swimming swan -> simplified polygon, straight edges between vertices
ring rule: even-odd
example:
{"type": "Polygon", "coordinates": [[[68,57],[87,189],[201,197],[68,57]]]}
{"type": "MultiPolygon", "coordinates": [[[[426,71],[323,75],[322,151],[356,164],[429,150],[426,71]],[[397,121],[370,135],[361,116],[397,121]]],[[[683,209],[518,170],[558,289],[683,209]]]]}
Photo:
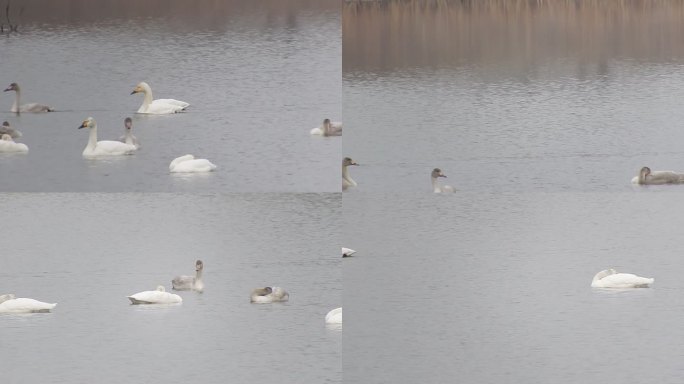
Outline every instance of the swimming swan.
{"type": "Polygon", "coordinates": [[[168,304],[181,303],[183,299],[178,295],[171,293],[166,292],[163,286],[159,285],[156,290],[152,291],[145,291],[137,293],[127,297],[131,302],[131,304],[168,304]]]}
{"type": "Polygon", "coordinates": [[[351,165],[358,166],[358,164],[348,157],[345,157],[342,162],[342,189],[345,190],[352,186],[357,186],[357,183],[353,180],[349,174],[348,167],[351,165]]]}
{"type": "Polygon", "coordinates": [[[284,302],[289,300],[289,293],[280,287],[265,287],[261,288],[257,288],[253,290],[250,296],[250,301],[253,303],[265,303],[280,302],[284,302]]]}
{"type": "Polygon", "coordinates": [[[111,156],[124,155],[129,155],[135,152],[136,148],[135,146],[117,141],[97,141],[97,126],[96,121],[91,117],[87,117],[78,128],[90,128],[89,140],[87,145],[82,154],[85,157],[111,156]]]}
{"type": "Polygon", "coordinates": [[[124,121],[125,125],[125,131],[124,135],[119,138],[119,141],[130,145],[134,145],[138,150],[140,148],[140,144],[135,136],[131,133],[132,127],[132,120],[130,117],[126,117],[124,121]]]}
{"type": "Polygon", "coordinates": [[[320,127],[313,128],[310,132],[311,135],[334,136],[342,136],[342,122],[332,122],[326,118],[320,127]]]}
{"type": "Polygon", "coordinates": [[[342,324],[342,307],[331,310],[327,313],[325,317],[325,322],[328,324],[342,324]]]}
{"type": "Polygon", "coordinates": [[[190,104],[185,102],[173,99],[160,99],[154,100],[150,86],[145,82],[139,82],[130,95],[141,92],[144,93],[144,97],[143,102],[137,113],[146,114],[170,114],[180,112],[186,109],[190,104]]]}
{"type": "Polygon", "coordinates": [[[355,250],[343,247],[342,248],[342,257],[349,257],[353,255],[353,254],[357,252],[355,250]]]}
{"type": "Polygon", "coordinates": [[[57,303],[47,303],[28,298],[17,298],[12,294],[6,294],[1,296],[0,297],[0,313],[41,313],[48,312],[56,307],[57,303]]]}
{"type": "Polygon", "coordinates": [[[2,134],[0,137],[0,153],[7,153],[18,152],[25,153],[29,150],[27,145],[22,143],[18,143],[14,142],[9,134],[2,134]]]}
{"type": "Polygon", "coordinates": [[[652,172],[649,167],[642,167],[638,175],[632,179],[632,183],[636,184],[649,185],[673,184],[680,183],[684,183],[684,174],[680,174],[670,171],[658,171],[652,172]]]}
{"type": "Polygon", "coordinates": [[[6,121],[5,120],[0,128],[0,135],[2,134],[6,134],[10,135],[12,139],[14,139],[22,137],[22,133],[19,131],[15,129],[10,126],[9,122],[6,121]]]}
{"type": "Polygon", "coordinates": [[[201,292],[203,292],[204,285],[202,280],[203,266],[203,262],[197,259],[195,268],[196,270],[196,275],[192,276],[184,275],[175,277],[172,281],[172,285],[174,290],[191,290],[201,292]]]}
{"type": "Polygon", "coordinates": [[[647,288],[654,282],[654,278],[646,278],[627,273],[618,273],[613,269],[607,269],[596,274],[592,280],[591,287],[596,288],[647,288]]]}
{"type": "Polygon", "coordinates": [[[454,188],[450,186],[446,185],[445,186],[441,186],[438,180],[439,177],[443,177],[446,178],[447,176],[442,173],[441,169],[435,167],[431,173],[431,177],[433,189],[433,193],[447,193],[454,192],[454,188]]]}
{"type": "Polygon", "coordinates": [[[206,172],[210,172],[215,170],[217,166],[206,159],[195,159],[193,155],[188,154],[174,159],[169,166],[169,171],[172,173],[185,173],[206,172]]]}
{"type": "Polygon", "coordinates": [[[17,83],[11,83],[3,92],[11,91],[15,91],[15,100],[12,106],[10,111],[15,113],[20,112],[47,112],[54,111],[54,109],[48,106],[36,103],[32,103],[20,105],[20,101],[21,93],[20,88],[17,83]]]}

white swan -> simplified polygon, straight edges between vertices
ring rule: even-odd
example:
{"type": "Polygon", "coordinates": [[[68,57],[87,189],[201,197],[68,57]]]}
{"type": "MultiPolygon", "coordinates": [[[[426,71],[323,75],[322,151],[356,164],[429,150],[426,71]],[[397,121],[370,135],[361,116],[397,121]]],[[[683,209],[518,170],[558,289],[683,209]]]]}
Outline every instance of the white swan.
{"type": "Polygon", "coordinates": [[[592,280],[591,287],[598,288],[647,288],[654,282],[654,278],[646,278],[627,273],[618,273],[613,269],[607,269],[596,274],[592,280]]]}
{"type": "Polygon", "coordinates": [[[3,91],[15,91],[15,100],[10,110],[12,112],[47,112],[54,111],[54,109],[48,106],[36,103],[32,103],[20,105],[20,101],[21,93],[20,88],[17,83],[12,83],[3,91]]]}
{"type": "Polygon", "coordinates": [[[82,154],[85,157],[111,156],[122,155],[128,155],[133,153],[137,150],[135,146],[117,141],[97,141],[97,126],[96,121],[91,117],[87,117],[78,128],[89,128],[90,131],[89,136],[89,141],[82,154]]]}
{"type": "Polygon", "coordinates": [[[257,288],[253,290],[250,296],[250,301],[253,303],[265,303],[280,302],[284,302],[289,300],[289,293],[280,287],[265,287],[261,288],[257,288]]]}
{"type": "Polygon", "coordinates": [[[331,310],[327,313],[325,317],[325,322],[328,324],[342,324],[342,307],[331,310]]]}
{"type": "Polygon", "coordinates": [[[1,296],[0,297],[0,313],[39,313],[48,312],[56,307],[57,303],[47,303],[28,298],[17,298],[12,294],[6,294],[1,296]]]}
{"type": "Polygon", "coordinates": [[[0,137],[0,153],[9,153],[18,152],[25,153],[29,150],[27,145],[22,143],[18,143],[14,142],[9,134],[2,134],[0,137]]]}
{"type": "Polygon", "coordinates": [[[4,121],[0,127],[0,135],[2,134],[6,134],[10,135],[12,139],[14,139],[22,137],[22,133],[19,131],[15,129],[10,126],[9,122],[5,121],[4,121]]]}
{"type": "Polygon", "coordinates": [[[358,166],[358,164],[348,157],[345,157],[342,162],[342,189],[345,190],[352,186],[357,186],[357,184],[351,177],[349,173],[348,166],[355,165],[353,166],[358,166]]]}
{"type": "Polygon", "coordinates": [[[342,122],[332,122],[326,118],[320,127],[313,128],[310,132],[311,135],[332,136],[342,136],[342,122]]]}
{"type": "Polygon", "coordinates": [[[352,249],[343,247],[341,248],[342,252],[342,257],[349,257],[353,255],[356,251],[352,249]]]}
{"type": "Polygon", "coordinates": [[[637,184],[648,184],[652,185],[684,183],[684,174],[681,174],[670,171],[656,171],[652,172],[649,167],[642,167],[638,175],[632,179],[632,183],[637,184]]]}
{"type": "Polygon", "coordinates": [[[441,169],[435,167],[431,173],[431,177],[433,189],[433,193],[447,193],[454,192],[454,188],[448,185],[442,186],[439,182],[437,178],[442,177],[446,178],[447,176],[442,173],[441,169]]]}
{"type": "Polygon", "coordinates": [[[132,133],[132,120],[130,117],[126,117],[124,121],[125,126],[125,130],[124,134],[119,139],[119,141],[131,145],[135,145],[136,149],[140,149],[140,144],[136,137],[132,133]]]}
{"type": "Polygon", "coordinates": [[[131,302],[131,304],[168,304],[181,303],[183,299],[178,295],[172,293],[166,292],[163,286],[159,285],[156,290],[152,291],[145,291],[137,293],[127,297],[131,302]]]}
{"type": "Polygon", "coordinates": [[[197,259],[195,268],[196,270],[196,276],[190,276],[184,275],[175,277],[172,281],[172,285],[174,290],[191,290],[201,292],[203,292],[204,285],[202,280],[203,266],[203,262],[197,259]]]}
{"type": "Polygon", "coordinates": [[[160,99],[154,100],[150,86],[145,82],[139,82],[130,95],[141,92],[144,93],[143,103],[136,113],[147,114],[168,114],[180,112],[186,109],[190,104],[185,102],[173,99],[160,99]]]}
{"type": "Polygon", "coordinates": [[[173,173],[186,173],[209,172],[213,171],[218,167],[206,159],[195,159],[193,155],[188,154],[174,159],[169,166],[169,171],[173,173]]]}

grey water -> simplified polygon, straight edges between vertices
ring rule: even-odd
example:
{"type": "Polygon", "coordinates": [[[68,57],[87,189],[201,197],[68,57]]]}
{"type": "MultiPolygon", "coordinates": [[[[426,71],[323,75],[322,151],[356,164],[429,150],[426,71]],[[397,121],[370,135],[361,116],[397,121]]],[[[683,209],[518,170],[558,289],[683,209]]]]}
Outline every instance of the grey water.
{"type": "Polygon", "coordinates": [[[6,120],[25,135],[19,140],[29,146],[28,155],[0,155],[1,191],[31,192],[111,191],[118,192],[322,192],[339,190],[340,138],[312,138],[308,132],[325,118],[341,120],[341,14],[338,2],[297,0],[253,2],[172,1],[75,3],[66,1],[45,2],[29,1],[12,5],[13,20],[19,24],[18,32],[0,35],[0,85],[3,89],[15,81],[22,87],[22,103],[37,102],[55,107],[55,113],[13,115],[9,111],[14,99],[14,92],[0,93],[0,121],[6,120]],[[98,122],[98,140],[117,140],[123,133],[123,119],[133,117],[133,130],[143,147],[132,156],[93,160],[82,159],[89,133],[76,129],[90,115],[98,122]],[[192,104],[185,113],[170,115],[136,115],[143,96],[130,94],[137,82],[148,81],[156,98],[174,98],[192,104]],[[170,175],[167,168],[172,159],[187,154],[211,160],[219,169],[211,174],[186,176],[170,175]]]}
{"type": "Polygon", "coordinates": [[[3,256],[0,260],[0,292],[59,304],[51,313],[20,315],[0,315],[0,363],[4,383],[111,383],[134,382],[157,383],[182,382],[224,383],[341,383],[341,329],[328,329],[323,321],[328,310],[341,306],[342,290],[338,228],[342,206],[340,194],[155,194],[67,193],[63,194],[4,194],[0,216],[4,225],[3,256]],[[177,275],[193,275],[195,259],[204,260],[204,293],[178,292],[184,302],[175,306],[130,305],[126,296],[163,285],[170,291],[170,280],[177,275]],[[291,293],[287,303],[249,304],[249,294],[253,287],[281,286],[291,293]]]}

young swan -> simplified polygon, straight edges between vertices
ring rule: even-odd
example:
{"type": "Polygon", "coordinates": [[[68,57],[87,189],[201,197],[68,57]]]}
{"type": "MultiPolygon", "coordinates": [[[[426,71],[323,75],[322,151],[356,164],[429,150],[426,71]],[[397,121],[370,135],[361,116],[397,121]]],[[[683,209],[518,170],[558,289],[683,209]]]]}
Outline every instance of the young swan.
{"type": "Polygon", "coordinates": [[[166,292],[163,286],[159,285],[156,290],[152,291],[146,291],[140,292],[130,296],[127,296],[131,302],[131,304],[167,304],[182,303],[182,298],[178,295],[166,292]]]}
{"type": "Polygon", "coordinates": [[[449,193],[454,192],[454,188],[448,185],[442,186],[439,184],[438,177],[442,177],[446,178],[447,176],[442,173],[441,169],[437,168],[432,170],[431,176],[432,184],[434,193],[449,193]]]}
{"type": "Polygon", "coordinates": [[[638,175],[632,179],[632,183],[636,184],[647,185],[675,184],[680,183],[684,183],[684,174],[681,174],[670,171],[653,171],[648,167],[642,167],[638,175]]]}
{"type": "Polygon", "coordinates": [[[23,112],[50,112],[55,110],[48,106],[36,103],[30,103],[22,105],[20,104],[21,92],[20,88],[17,83],[11,83],[3,92],[15,91],[15,100],[10,110],[12,112],[18,113],[23,112]]]}
{"type": "Polygon", "coordinates": [[[134,145],[138,150],[141,146],[137,139],[132,133],[132,120],[130,117],[126,117],[124,121],[125,129],[124,135],[119,138],[119,141],[130,145],[134,145]]]}
{"type": "Polygon", "coordinates": [[[6,134],[10,135],[12,139],[14,139],[22,137],[22,133],[19,131],[15,129],[10,126],[9,122],[6,121],[5,120],[0,128],[0,134],[6,134]]]}
{"type": "Polygon", "coordinates": [[[143,102],[137,113],[146,114],[170,114],[184,111],[190,104],[185,102],[173,99],[160,99],[154,100],[153,97],[151,87],[145,82],[139,82],[131,93],[131,95],[138,93],[144,93],[144,97],[143,102]]]}
{"type": "Polygon", "coordinates": [[[0,137],[0,153],[7,153],[18,152],[25,153],[29,151],[28,146],[22,143],[18,143],[14,142],[9,134],[2,134],[0,137]]]}
{"type": "Polygon", "coordinates": [[[633,274],[625,273],[618,273],[613,268],[601,271],[595,275],[590,286],[596,288],[615,288],[619,289],[624,288],[647,288],[654,283],[654,279],[642,277],[633,274]]]}
{"type": "Polygon", "coordinates": [[[204,285],[202,279],[203,267],[203,263],[201,260],[197,260],[195,270],[196,268],[196,274],[194,277],[185,275],[175,277],[172,281],[172,285],[174,290],[191,290],[199,292],[203,292],[204,285]]]}
{"type": "Polygon", "coordinates": [[[350,187],[357,186],[357,183],[353,180],[349,174],[348,166],[358,166],[358,164],[348,157],[345,157],[342,162],[342,189],[345,190],[350,187]]]}
{"type": "Polygon", "coordinates": [[[265,287],[261,288],[257,288],[253,290],[250,296],[250,301],[253,303],[265,303],[280,302],[284,302],[289,300],[289,293],[280,287],[265,287]]]}
{"type": "Polygon", "coordinates": [[[320,127],[317,127],[311,130],[311,135],[334,136],[342,136],[342,122],[332,122],[326,118],[320,127]]]}

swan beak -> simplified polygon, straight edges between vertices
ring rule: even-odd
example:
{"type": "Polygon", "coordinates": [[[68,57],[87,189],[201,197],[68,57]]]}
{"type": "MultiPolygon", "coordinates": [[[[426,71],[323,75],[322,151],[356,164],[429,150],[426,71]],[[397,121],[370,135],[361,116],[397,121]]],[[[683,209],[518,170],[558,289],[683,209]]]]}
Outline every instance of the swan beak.
{"type": "Polygon", "coordinates": [[[442,174],[440,174],[439,177],[442,177],[447,178],[447,176],[442,174]]]}
{"type": "Polygon", "coordinates": [[[5,91],[2,92],[12,91],[13,90],[12,87],[9,87],[3,90],[5,91]]]}
{"type": "Polygon", "coordinates": [[[130,94],[131,95],[135,94],[139,91],[136,90],[133,90],[130,94]]]}
{"type": "Polygon", "coordinates": [[[79,129],[86,128],[87,126],[87,122],[85,121],[77,128],[79,129]]]}
{"type": "Polygon", "coordinates": [[[359,164],[355,162],[352,162],[351,165],[353,165],[358,166],[359,164]]]}

